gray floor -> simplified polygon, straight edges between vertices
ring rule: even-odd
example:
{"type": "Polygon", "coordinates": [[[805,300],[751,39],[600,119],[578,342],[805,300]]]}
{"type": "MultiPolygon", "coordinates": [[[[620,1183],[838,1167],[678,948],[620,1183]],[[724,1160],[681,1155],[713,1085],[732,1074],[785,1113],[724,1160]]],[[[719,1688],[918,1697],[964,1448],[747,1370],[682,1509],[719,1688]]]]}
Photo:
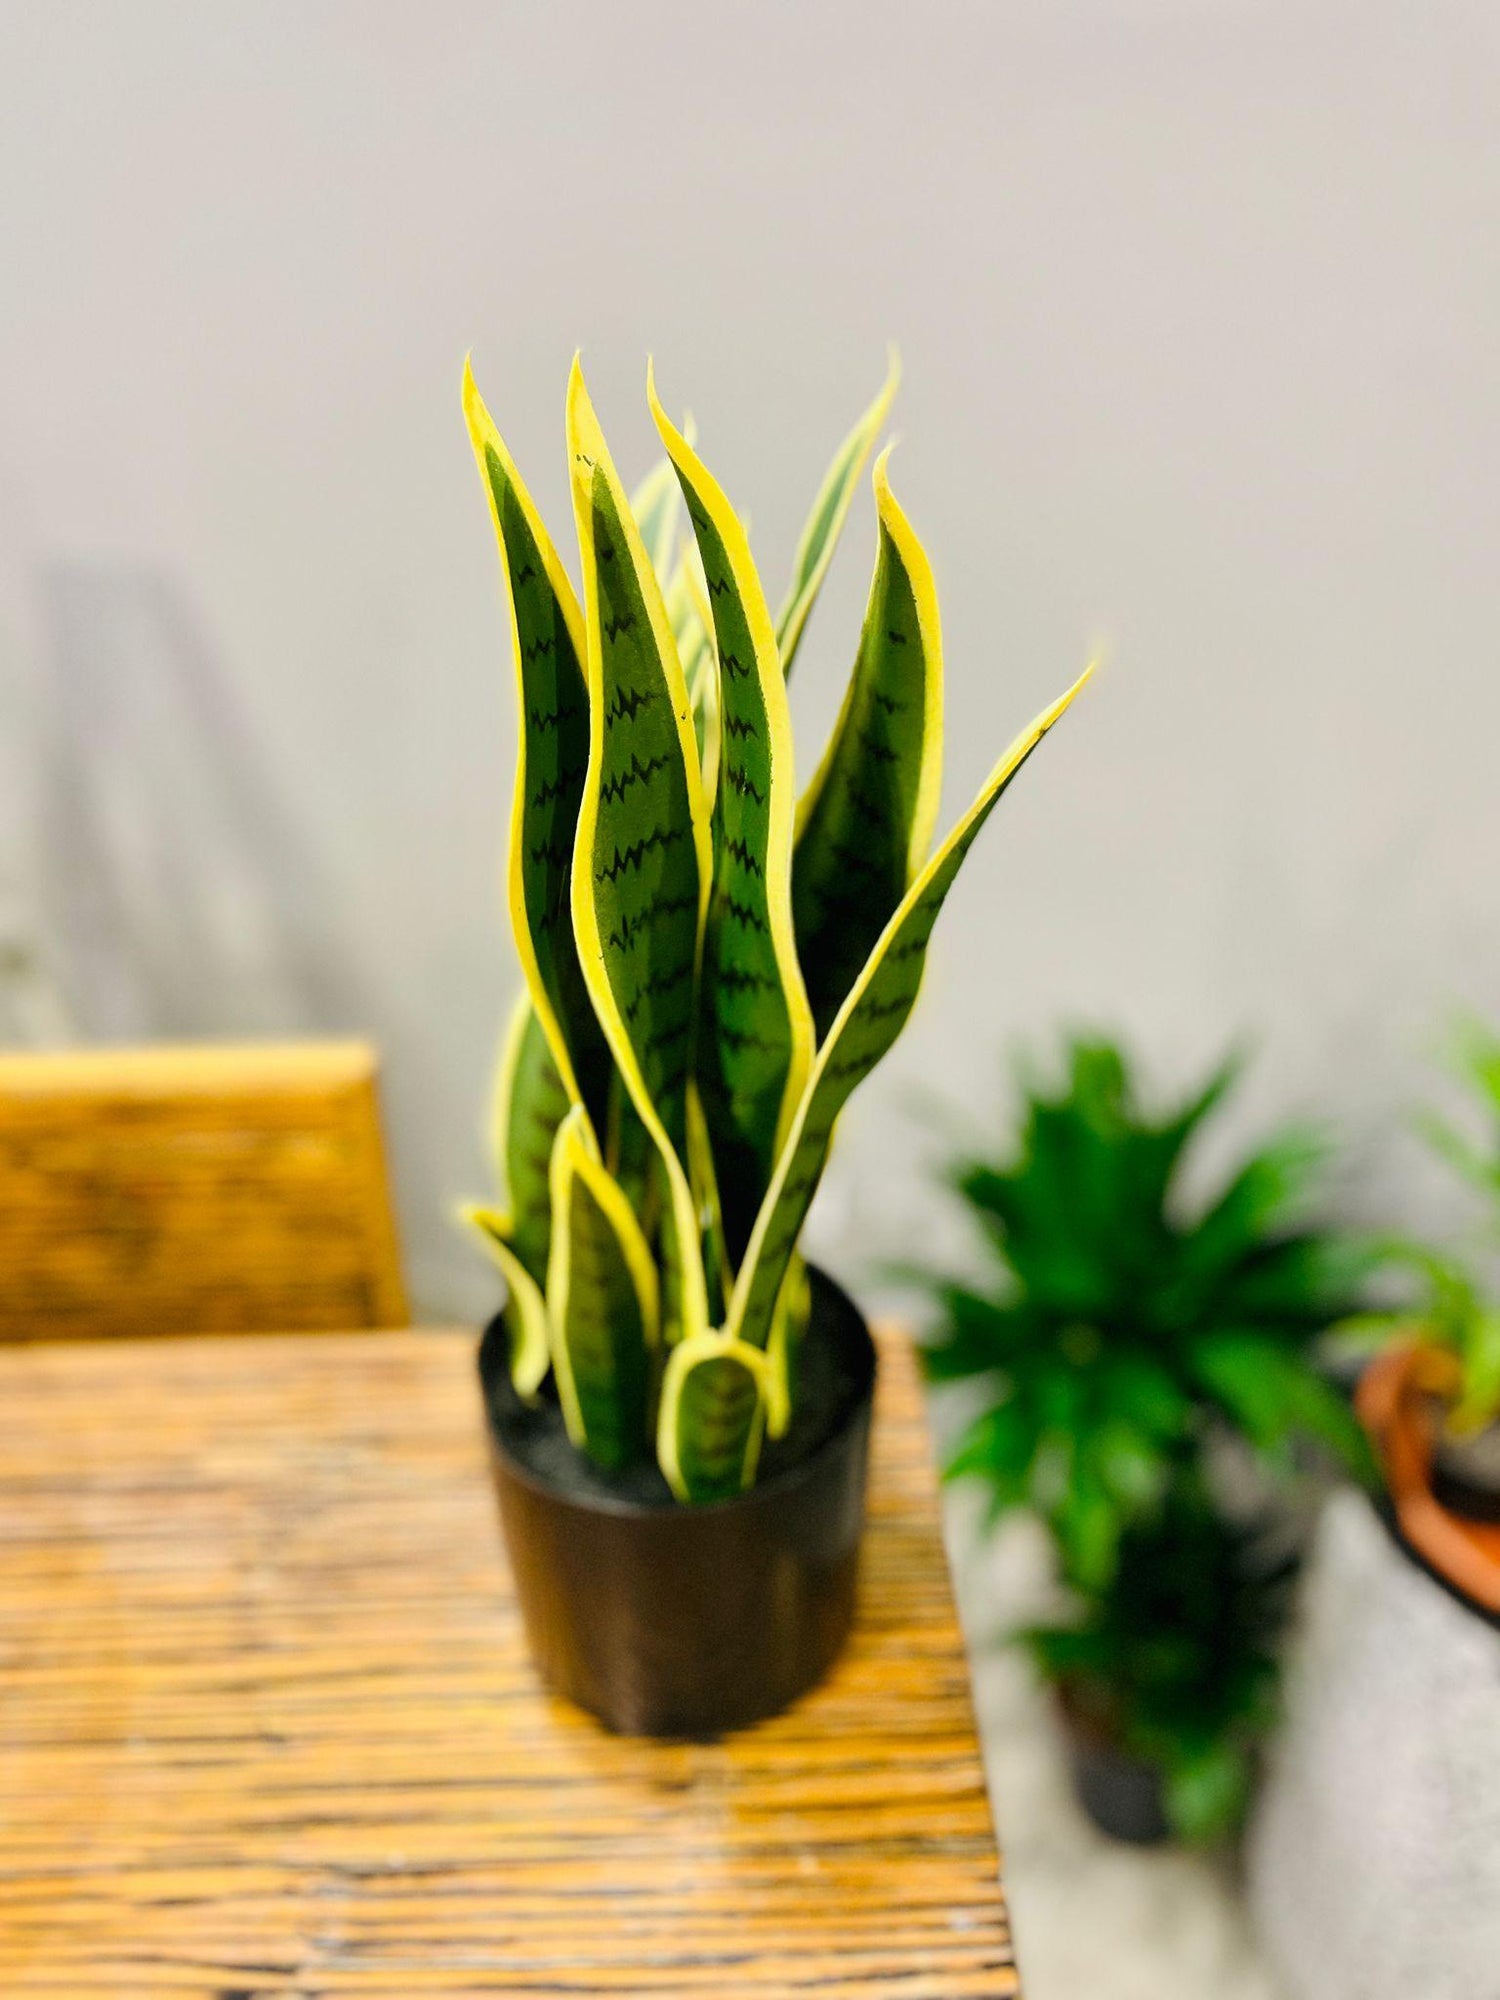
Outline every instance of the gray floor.
{"type": "Polygon", "coordinates": [[[982,1535],[971,1495],[948,1494],[947,1535],[972,1662],[975,1696],[1026,2000],[1281,2000],[1253,1945],[1228,1863],[1167,1850],[1143,1852],[1098,1836],[1074,1803],[1046,1701],[1024,1661],[996,1635],[1038,1613],[1045,1603],[1045,1560],[1039,1538],[1025,1522],[1008,1525],[995,1538],[982,1535]]]}

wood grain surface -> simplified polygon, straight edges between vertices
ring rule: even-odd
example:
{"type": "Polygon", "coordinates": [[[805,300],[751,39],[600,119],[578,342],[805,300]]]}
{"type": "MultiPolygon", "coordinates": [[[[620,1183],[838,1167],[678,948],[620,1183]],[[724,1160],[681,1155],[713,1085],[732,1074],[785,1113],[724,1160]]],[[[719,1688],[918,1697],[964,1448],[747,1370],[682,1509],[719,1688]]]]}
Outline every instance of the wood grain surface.
{"type": "Polygon", "coordinates": [[[381,1139],[374,1052],[362,1042],[100,1049],[0,1055],[0,1340],[229,1331],[301,1331],[404,1325],[408,1319],[381,1139]]]}
{"type": "Polygon", "coordinates": [[[857,1635],[827,1684],[778,1721],[712,1746],[618,1740],[538,1687],[524,1653],[488,1485],[471,1336],[438,1333],[46,1344],[0,1351],[0,1995],[282,2000],[341,1995],[816,1995],[818,2000],[953,2000],[1018,1991],[962,1652],[942,1550],[920,1397],[906,1347],[884,1340],[871,1504],[857,1635]]]}

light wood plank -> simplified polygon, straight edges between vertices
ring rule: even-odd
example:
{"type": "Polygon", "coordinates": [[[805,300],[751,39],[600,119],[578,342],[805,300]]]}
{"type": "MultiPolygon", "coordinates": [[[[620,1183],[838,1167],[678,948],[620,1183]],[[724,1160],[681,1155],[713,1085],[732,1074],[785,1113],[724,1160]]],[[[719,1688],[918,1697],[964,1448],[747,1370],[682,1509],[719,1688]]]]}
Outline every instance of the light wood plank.
{"type": "Polygon", "coordinates": [[[781,1719],[715,1746],[617,1740],[538,1688],[526,1659],[487,1478],[471,1336],[397,1335],[16,1347],[0,1355],[0,1985],[8,2000],[67,1995],[315,2000],[334,1995],[818,1995],[820,2000],[963,2000],[1018,1991],[962,1653],[941,1545],[920,1395],[908,1349],[884,1341],[861,1611],[852,1645],[828,1683],[781,1719]]]}

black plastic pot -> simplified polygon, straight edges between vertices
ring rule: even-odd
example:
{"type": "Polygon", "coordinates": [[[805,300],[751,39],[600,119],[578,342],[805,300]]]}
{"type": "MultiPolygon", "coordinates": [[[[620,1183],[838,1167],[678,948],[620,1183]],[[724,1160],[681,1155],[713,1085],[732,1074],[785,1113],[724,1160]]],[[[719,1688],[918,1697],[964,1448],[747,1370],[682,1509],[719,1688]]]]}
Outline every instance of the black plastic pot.
{"type": "Polygon", "coordinates": [[[1159,1768],[1123,1750],[1104,1733],[1074,1711],[1063,1693],[1058,1701],[1075,1792],[1092,1821],[1105,1834],[1119,1841],[1140,1845],[1160,1845],[1171,1836],[1165,1808],[1163,1778],[1159,1768]]]}
{"type": "Polygon", "coordinates": [[[479,1365],[489,1419],[492,1471],[521,1611],[534,1660],[545,1681],[620,1733],[705,1740],[776,1714],[823,1677],[843,1645],[853,1616],[876,1356],[867,1326],[845,1293],[821,1272],[812,1270],[811,1318],[802,1348],[804,1398],[786,1439],[766,1447],[757,1486],[728,1501],[695,1507],[676,1503],[653,1467],[627,1482],[610,1481],[565,1445],[556,1404],[523,1405],[510,1384],[504,1323],[493,1321],[481,1341],[479,1365]]]}

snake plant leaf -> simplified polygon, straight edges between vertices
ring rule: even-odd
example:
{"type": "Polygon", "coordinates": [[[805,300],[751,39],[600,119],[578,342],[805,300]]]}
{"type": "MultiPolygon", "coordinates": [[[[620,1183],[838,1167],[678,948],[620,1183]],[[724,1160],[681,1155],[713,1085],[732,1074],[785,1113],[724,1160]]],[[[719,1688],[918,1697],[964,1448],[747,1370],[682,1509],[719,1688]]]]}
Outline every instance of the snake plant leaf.
{"type": "Polygon", "coordinates": [[[686,688],[660,588],[623,494],[575,357],[566,410],[569,455],[584,582],[589,748],[573,858],[572,912],[587,989],[636,1111],[659,1149],[668,1183],[667,1254],[677,1265],[672,1288],[672,1319],[689,1333],[706,1325],[706,1297],[694,1204],[682,1162],[697,1002],[697,977],[711,872],[710,830],[686,688]]]}
{"type": "Polygon", "coordinates": [[[514,1248],[511,1238],[511,1217],[477,1204],[466,1204],[460,1214],[474,1231],[486,1252],[499,1267],[508,1289],[506,1317],[510,1338],[510,1373],[518,1394],[527,1402],[533,1402],[552,1362],[547,1308],[543,1292],[514,1248]]]}
{"type": "Polygon", "coordinates": [[[734,1274],[727,1246],[716,1170],[708,1128],[696,1083],[690,1083],[687,1108],[687,1166],[690,1185],[699,1218],[707,1291],[708,1320],[712,1325],[721,1322],[734,1274]]]}
{"type": "Polygon", "coordinates": [[[811,1313],[811,1288],[804,1259],[794,1251],[778,1299],[767,1344],[767,1433],[773,1440],[782,1437],[789,1426],[795,1403],[795,1391],[802,1345],[811,1313]]]}
{"type": "Polygon", "coordinates": [[[676,544],[682,495],[670,459],[662,458],[629,495],[629,509],[637,525],[648,557],[662,587],[666,590],[676,544]]]}
{"type": "Polygon", "coordinates": [[[672,1350],[664,1375],[657,1431],[657,1458],[673,1492],[681,1500],[701,1503],[733,1497],[753,1483],[764,1428],[769,1370],[765,1354],[719,1331],[701,1330],[672,1350]]]}
{"type": "Polygon", "coordinates": [[[609,1075],[608,1054],[585,989],[569,914],[571,860],[588,756],[588,724],[583,666],[584,623],[574,592],[550,537],[479,394],[470,364],[465,361],[463,403],[470,439],[489,500],[506,589],[521,722],[510,832],[507,893],[517,948],[532,1001],[569,1095],[601,1119],[609,1075]]]}
{"type": "Polygon", "coordinates": [[[665,593],[666,608],[678,650],[691,709],[702,771],[706,806],[712,813],[718,768],[718,673],[711,635],[712,624],[695,543],[687,543],[682,550],[665,593]]]}
{"type": "Polygon", "coordinates": [[[899,387],[900,365],[896,350],[892,347],[885,384],[839,448],[821,486],[798,546],[790,590],[775,623],[784,676],[789,677],[802,635],[831,561],[860,476],[899,387]]]}
{"type": "Polygon", "coordinates": [[[928,557],[890,489],[887,450],[876,463],[873,480],[878,514],[878,560],[850,686],[824,757],[799,807],[792,885],[796,939],[818,1035],[825,1035],[870,952],[929,850],[939,801],[942,751],[942,651],[936,590],[928,557]]]}
{"type": "Polygon", "coordinates": [[[605,1469],[617,1469],[640,1455],[649,1436],[655,1353],[659,1340],[658,1280],[650,1249],[622,1190],[598,1161],[581,1107],[572,1109],[558,1132],[551,1169],[555,1223],[547,1288],[553,1364],[563,1413],[571,1441],[605,1469]]]}
{"type": "Polygon", "coordinates": [[[898,1037],[917,999],[930,936],[951,886],[976,837],[1017,773],[1092,675],[1093,665],[1016,739],[993,768],[975,800],[907,890],[820,1047],[737,1276],[725,1331],[760,1349],[765,1346],[788,1265],[823,1170],[835,1121],[849,1095],[871,1072],[898,1037]]]}
{"type": "Polygon", "coordinates": [[[713,875],[703,946],[703,1022],[698,1044],[697,1082],[721,1183],[731,1250],[742,1247],[772,1169],[776,1148],[804,1084],[812,1056],[812,1020],[798,963],[791,909],[791,851],[795,806],[791,724],[772,622],[744,531],[721,488],[662,407],[648,370],[648,397],[659,432],[680,478],[707,585],[719,671],[721,766],[713,817],[713,875]]]}
{"type": "Polygon", "coordinates": [[[545,1285],[551,1234],[550,1161],[557,1130],[570,1107],[570,1097],[529,994],[522,994],[514,1007],[503,1046],[494,1098],[493,1146],[510,1207],[502,1229],[508,1245],[538,1286],[545,1285]]]}

